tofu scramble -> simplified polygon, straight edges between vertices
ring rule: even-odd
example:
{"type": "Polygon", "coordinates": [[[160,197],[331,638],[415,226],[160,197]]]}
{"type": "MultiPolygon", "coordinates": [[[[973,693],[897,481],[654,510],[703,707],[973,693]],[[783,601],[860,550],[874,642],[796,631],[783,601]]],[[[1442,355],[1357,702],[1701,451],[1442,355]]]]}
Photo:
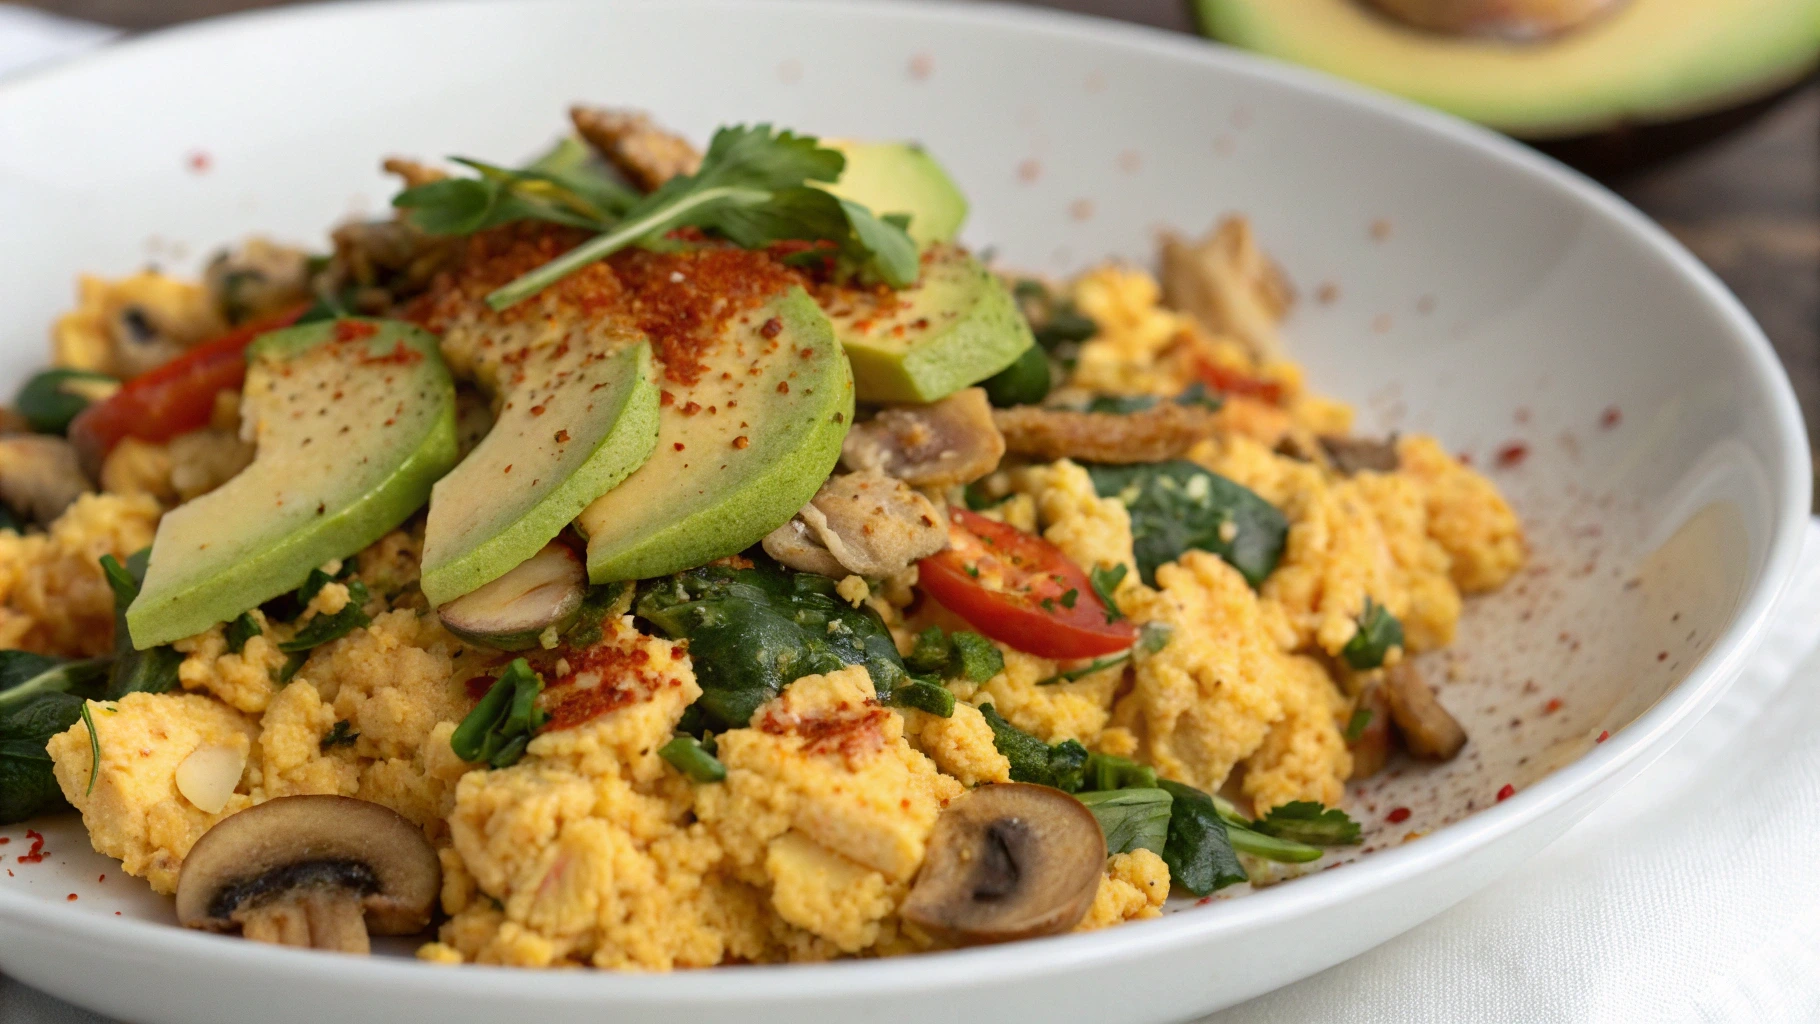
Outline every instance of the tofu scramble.
{"type": "Polygon", "coordinates": [[[1111,263],[1059,284],[988,271],[954,241],[966,203],[928,153],[897,143],[826,143],[764,127],[723,129],[705,153],[633,112],[576,107],[573,136],[523,170],[470,162],[471,177],[397,158],[397,216],[338,227],[326,257],[256,239],[219,255],[199,282],[155,272],[80,281],[77,306],[53,327],[52,367],[20,392],[0,444],[0,738],[44,744],[45,767],[12,773],[0,809],[9,822],[72,806],[97,850],[174,901],[181,924],[285,944],[366,952],[369,934],[418,934],[424,961],[646,970],[900,954],[1094,929],[1160,915],[1165,899],[1287,879],[1360,832],[1344,809],[1345,785],[1400,755],[1445,761],[1468,740],[1414,663],[1452,642],[1464,597],[1500,587],[1525,560],[1522,525],[1492,484],[1428,437],[1354,438],[1349,408],[1309,392],[1279,333],[1294,292],[1239,218],[1163,245],[1160,274],[1111,263]]]}

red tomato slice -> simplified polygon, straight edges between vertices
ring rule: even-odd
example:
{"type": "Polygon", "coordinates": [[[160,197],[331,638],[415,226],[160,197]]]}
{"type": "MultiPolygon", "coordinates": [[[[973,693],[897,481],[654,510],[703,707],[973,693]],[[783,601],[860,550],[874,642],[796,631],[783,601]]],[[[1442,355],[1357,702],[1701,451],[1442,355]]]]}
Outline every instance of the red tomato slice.
{"type": "Polygon", "coordinates": [[[1087,574],[1048,541],[958,507],[950,509],[949,549],[919,562],[919,583],[930,595],[988,637],[1036,656],[1061,660],[1102,656],[1131,647],[1138,633],[1127,620],[1108,622],[1106,608],[1093,590],[1087,574]]]}
{"type": "Polygon", "coordinates": [[[310,307],[306,304],[241,326],[220,337],[196,346],[174,360],[129,380],[116,394],[83,410],[71,423],[68,436],[87,466],[96,470],[114,446],[127,437],[158,443],[207,425],[212,417],[216,393],[241,387],[246,373],[245,349],[259,335],[291,324],[310,307]]]}
{"type": "Polygon", "coordinates": [[[1222,394],[1252,397],[1273,404],[1281,405],[1284,397],[1282,383],[1251,376],[1240,371],[1203,360],[1196,367],[1197,376],[1214,391],[1222,394]]]}

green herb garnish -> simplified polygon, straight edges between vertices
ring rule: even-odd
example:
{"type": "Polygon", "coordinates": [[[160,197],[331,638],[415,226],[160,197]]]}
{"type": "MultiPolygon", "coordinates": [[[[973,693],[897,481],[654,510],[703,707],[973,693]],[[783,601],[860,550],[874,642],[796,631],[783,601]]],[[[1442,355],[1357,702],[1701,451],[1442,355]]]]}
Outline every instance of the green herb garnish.
{"type": "Polygon", "coordinates": [[[68,369],[51,369],[39,373],[30,378],[17,395],[14,405],[33,432],[60,435],[67,433],[70,422],[92,403],[111,394],[120,387],[120,381],[108,375],[88,371],[68,369]]]}
{"type": "Polygon", "coordinates": [[[1318,846],[1335,845],[1351,845],[1360,842],[1361,826],[1339,808],[1327,808],[1315,801],[1295,801],[1274,808],[1264,817],[1251,823],[1252,830],[1279,838],[1318,846]]]}
{"type": "Polygon", "coordinates": [[[1051,786],[1073,794],[1082,788],[1089,754],[1080,743],[1071,739],[1052,746],[1013,725],[999,715],[992,704],[983,704],[979,709],[993,732],[995,748],[1010,761],[1010,773],[1013,780],[1051,786]]]}
{"type": "Polygon", "coordinates": [[[359,737],[359,733],[351,731],[351,722],[344,720],[337,720],[328,733],[324,735],[319,745],[320,749],[325,752],[336,746],[343,745],[353,745],[359,737]]]}
{"type": "Polygon", "coordinates": [[[520,759],[533,736],[548,721],[548,716],[536,703],[544,683],[523,658],[513,660],[451,735],[451,748],[458,757],[470,763],[485,763],[494,768],[509,767],[520,759]]]}
{"type": "Polygon", "coordinates": [[[659,755],[688,778],[697,783],[713,783],[725,780],[726,768],[703,743],[692,736],[679,733],[658,750],[659,755]]]}
{"type": "Polygon", "coordinates": [[[131,554],[124,566],[110,554],[101,556],[100,563],[115,598],[114,655],[104,699],[116,700],[132,692],[162,693],[170,690],[178,684],[177,671],[185,656],[166,644],[140,651],[134,648],[126,620],[126,610],[138,596],[149,560],[150,548],[131,554]]]}
{"type": "Polygon", "coordinates": [[[1344,731],[1344,739],[1349,743],[1357,742],[1362,736],[1374,718],[1374,713],[1371,708],[1359,707],[1354,710],[1344,731]]]}
{"type": "Polygon", "coordinates": [[[89,703],[85,700],[80,705],[80,716],[88,732],[91,749],[91,776],[85,791],[85,795],[91,795],[99,772],[101,760],[101,752],[96,729],[89,708],[89,703]]]}
{"type": "Polygon", "coordinates": [[[1094,566],[1089,572],[1089,581],[1092,588],[1106,610],[1107,623],[1116,622],[1124,617],[1116,602],[1115,596],[1118,588],[1129,572],[1129,568],[1121,563],[1113,566],[1094,566]]]}
{"type": "Polygon", "coordinates": [[[1170,871],[1172,882],[1197,896],[1206,896],[1217,890],[1249,879],[1235,852],[1228,828],[1211,796],[1193,787],[1163,779],[1157,786],[1173,797],[1166,839],[1161,855],[1170,871]]]}
{"type": "Polygon", "coordinates": [[[1165,850],[1173,800],[1171,793],[1159,788],[1128,788],[1115,790],[1078,793],[1076,797],[1093,812],[1105,837],[1108,856],[1142,848],[1160,854],[1165,850]]]}
{"type": "Polygon", "coordinates": [[[1087,664],[1037,681],[1037,685],[1051,685],[1067,682],[1072,682],[1131,660],[1135,657],[1152,655],[1166,647],[1173,635],[1173,628],[1168,622],[1152,621],[1140,627],[1137,640],[1132,647],[1122,652],[1093,660],[1087,664]]]}
{"type": "Polygon", "coordinates": [[[1155,788],[1158,783],[1158,777],[1154,768],[1119,756],[1094,752],[1088,759],[1084,780],[1084,789],[1102,791],[1132,788],[1155,788]]]}
{"type": "Polygon", "coordinates": [[[894,706],[914,708],[944,718],[951,717],[955,706],[955,699],[951,691],[934,679],[911,676],[888,691],[884,696],[884,702],[894,706]]]}
{"type": "MultiPolygon", "coordinates": [[[[23,651],[0,650],[0,825],[24,820],[65,803],[46,748],[48,740],[84,718],[88,698],[99,698],[108,676],[111,658],[70,661],[23,651]]],[[[91,754],[98,758],[98,746],[92,746],[91,754]]]]}
{"type": "Polygon", "coordinates": [[[262,635],[263,629],[249,611],[242,614],[227,624],[223,633],[229,653],[238,654],[242,652],[247,641],[256,636],[262,635]]]}
{"type": "Polygon", "coordinates": [[[348,584],[348,602],[343,608],[332,614],[316,614],[292,639],[278,644],[279,651],[293,654],[303,652],[347,635],[356,629],[363,628],[372,622],[363,607],[370,595],[362,582],[356,580],[348,584]]]}
{"type": "Polygon", "coordinates": [[[1403,645],[1404,635],[1400,621],[1383,606],[1366,595],[1364,609],[1358,619],[1358,630],[1341,651],[1342,658],[1355,670],[1364,671],[1381,667],[1391,649],[1403,645]]]}

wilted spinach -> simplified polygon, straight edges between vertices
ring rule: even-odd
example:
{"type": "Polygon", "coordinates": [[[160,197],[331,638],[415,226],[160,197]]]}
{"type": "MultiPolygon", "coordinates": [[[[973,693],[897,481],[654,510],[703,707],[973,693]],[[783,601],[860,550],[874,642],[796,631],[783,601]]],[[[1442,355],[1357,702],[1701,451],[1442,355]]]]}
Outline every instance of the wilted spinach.
{"type": "Polygon", "coordinates": [[[52,761],[45,748],[49,738],[70,728],[81,718],[85,700],[98,697],[108,675],[109,658],[70,661],[22,651],[0,650],[0,824],[11,824],[63,804],[63,800],[52,770],[52,761]]]}
{"type": "Polygon", "coordinates": [[[1160,854],[1165,850],[1171,816],[1172,795],[1161,788],[1126,788],[1079,793],[1075,797],[1092,812],[1100,824],[1109,855],[1124,853],[1141,848],[1160,854]]]}
{"type": "Polygon", "coordinates": [[[995,749],[1009,761],[1011,778],[1015,781],[1046,785],[1071,793],[1079,792],[1085,779],[1089,754],[1079,742],[1069,739],[1053,746],[1011,724],[1000,715],[992,704],[983,704],[979,709],[993,732],[995,749]]]}
{"type": "Polygon", "coordinates": [[[1099,496],[1119,499],[1129,510],[1139,573],[1146,584],[1155,585],[1155,569],[1192,549],[1208,550],[1229,562],[1256,588],[1275,569],[1286,545],[1288,526],[1285,516],[1253,491],[1186,460],[1130,465],[1094,465],[1087,468],[1099,496]]]}
{"type": "Polygon", "coordinates": [[[114,654],[104,698],[113,701],[133,692],[164,693],[178,685],[177,671],[185,656],[166,644],[143,650],[135,650],[126,620],[126,610],[138,596],[150,557],[150,547],[132,554],[123,565],[111,555],[103,555],[100,560],[104,574],[115,596],[114,654]]]}

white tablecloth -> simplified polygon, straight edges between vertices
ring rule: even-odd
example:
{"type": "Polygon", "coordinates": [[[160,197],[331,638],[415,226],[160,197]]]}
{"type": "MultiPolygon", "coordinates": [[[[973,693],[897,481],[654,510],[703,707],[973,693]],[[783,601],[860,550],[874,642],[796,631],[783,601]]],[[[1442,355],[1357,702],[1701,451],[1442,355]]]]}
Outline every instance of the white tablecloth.
{"type": "MultiPolygon", "coordinates": [[[[1202,1024],[1332,1024],[1336,1022],[1732,1022],[1775,1024],[1820,1021],[1820,874],[1811,863],[1820,846],[1820,655],[1820,526],[1811,528],[1802,568],[1760,653],[1719,706],[1618,796],[1513,876],[1404,936],[1323,974],[1206,1019],[1202,1024]]],[[[113,32],[0,3],[0,75],[96,45],[113,32]]],[[[0,977],[0,1024],[107,1024],[105,1020],[0,977]]]]}

